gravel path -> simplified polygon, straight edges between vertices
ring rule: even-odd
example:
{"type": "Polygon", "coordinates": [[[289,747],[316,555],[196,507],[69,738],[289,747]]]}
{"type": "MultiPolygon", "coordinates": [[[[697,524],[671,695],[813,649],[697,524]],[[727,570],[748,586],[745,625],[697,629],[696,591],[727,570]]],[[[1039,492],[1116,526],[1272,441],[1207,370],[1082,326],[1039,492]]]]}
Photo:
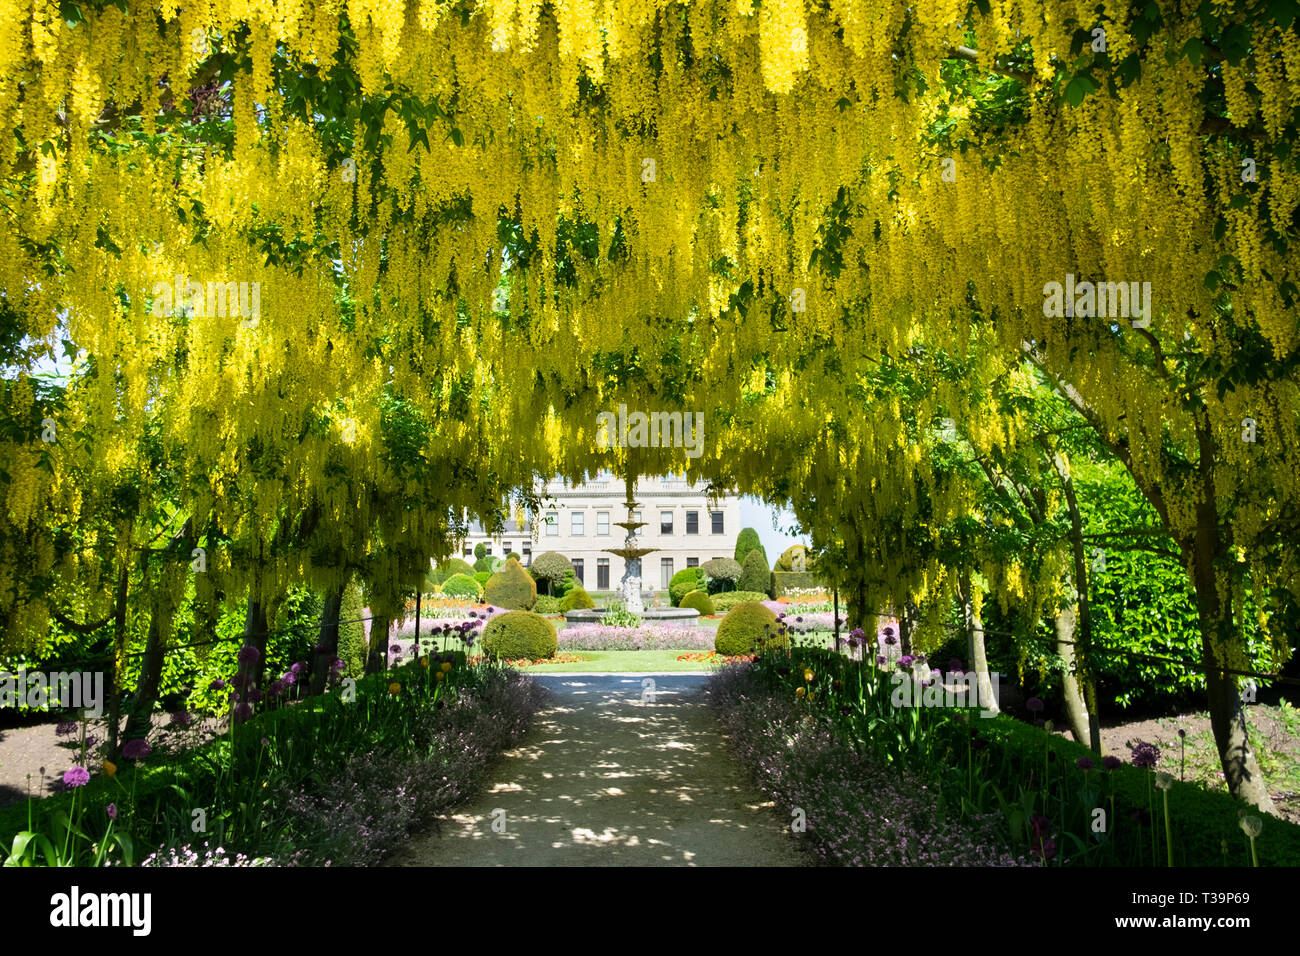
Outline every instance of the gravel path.
{"type": "Polygon", "coordinates": [[[806,862],[794,839],[726,752],[719,725],[709,709],[702,690],[706,676],[690,674],[655,674],[653,699],[642,700],[644,675],[535,675],[554,696],[521,747],[508,753],[494,771],[495,783],[483,797],[420,837],[388,861],[391,866],[661,866],[684,865],[745,866],[798,866],[806,862]]]}

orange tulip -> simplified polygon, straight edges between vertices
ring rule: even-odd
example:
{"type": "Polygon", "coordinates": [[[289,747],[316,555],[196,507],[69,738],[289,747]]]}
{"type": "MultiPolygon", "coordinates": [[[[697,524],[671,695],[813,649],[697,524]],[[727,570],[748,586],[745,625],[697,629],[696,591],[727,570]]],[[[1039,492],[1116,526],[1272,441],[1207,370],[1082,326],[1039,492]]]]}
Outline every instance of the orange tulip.
{"type": "Polygon", "coordinates": [[[801,698],[805,696],[806,690],[803,686],[799,686],[795,692],[797,697],[801,698]]]}
{"type": "Polygon", "coordinates": [[[393,682],[388,686],[389,693],[395,695],[399,693],[401,689],[401,685],[397,682],[393,682]]]}
{"type": "Polygon", "coordinates": [[[103,771],[107,776],[112,777],[116,775],[117,770],[117,766],[113,763],[111,761],[105,760],[102,765],[103,771]]]}
{"type": "Polygon", "coordinates": [[[429,657],[422,657],[420,661],[421,666],[425,669],[429,668],[429,657]]]}
{"type": "Polygon", "coordinates": [[[439,671],[436,676],[438,681],[441,681],[445,679],[445,672],[439,671]]]}
{"type": "Polygon", "coordinates": [[[452,664],[449,662],[444,662],[441,666],[441,670],[445,673],[452,671],[452,664]]]}
{"type": "Polygon", "coordinates": [[[811,682],[814,678],[814,672],[808,668],[804,673],[804,678],[806,682],[811,682]]]}

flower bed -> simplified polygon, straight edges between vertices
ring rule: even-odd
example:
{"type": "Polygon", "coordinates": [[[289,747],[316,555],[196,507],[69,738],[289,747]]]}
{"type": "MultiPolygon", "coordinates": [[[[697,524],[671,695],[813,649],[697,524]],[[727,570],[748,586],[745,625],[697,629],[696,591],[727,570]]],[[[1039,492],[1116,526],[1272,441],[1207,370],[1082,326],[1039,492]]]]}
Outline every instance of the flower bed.
{"type": "Polygon", "coordinates": [[[663,625],[644,625],[632,628],[616,627],[600,624],[582,624],[566,627],[558,633],[560,650],[655,650],[674,649],[703,650],[712,648],[715,636],[712,629],[693,627],[686,628],[663,625]]]}
{"type": "Polygon", "coordinates": [[[709,679],[709,696],[728,735],[731,748],[751,772],[758,786],[774,800],[783,819],[804,820],[809,845],[822,860],[833,865],[988,866],[1033,865],[1029,860],[1011,855],[998,838],[993,818],[958,823],[944,818],[938,798],[921,779],[857,753],[825,724],[812,718],[800,697],[770,694],[755,678],[749,665],[730,666],[709,679]]]}

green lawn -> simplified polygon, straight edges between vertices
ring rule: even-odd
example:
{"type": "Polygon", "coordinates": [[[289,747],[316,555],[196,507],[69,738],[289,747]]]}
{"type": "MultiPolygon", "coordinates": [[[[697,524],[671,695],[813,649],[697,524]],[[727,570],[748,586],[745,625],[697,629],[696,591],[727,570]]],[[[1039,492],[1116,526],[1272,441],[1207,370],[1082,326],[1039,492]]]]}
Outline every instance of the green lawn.
{"type": "Polygon", "coordinates": [[[533,665],[522,669],[528,673],[621,672],[637,672],[660,673],[689,671],[700,672],[715,669],[717,665],[695,661],[678,661],[677,657],[690,651],[675,649],[671,650],[616,651],[584,651],[574,652],[591,660],[582,662],[533,665]]]}

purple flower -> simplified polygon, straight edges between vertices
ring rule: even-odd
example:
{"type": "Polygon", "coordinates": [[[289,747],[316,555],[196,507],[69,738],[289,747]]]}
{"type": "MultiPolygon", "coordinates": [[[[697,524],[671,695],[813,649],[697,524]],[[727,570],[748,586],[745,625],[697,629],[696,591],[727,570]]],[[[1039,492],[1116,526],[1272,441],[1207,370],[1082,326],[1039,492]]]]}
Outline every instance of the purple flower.
{"type": "Polygon", "coordinates": [[[302,674],[307,670],[307,666],[305,662],[295,662],[290,669],[291,673],[297,676],[302,674]]]}
{"type": "Polygon", "coordinates": [[[258,688],[254,687],[249,690],[247,694],[247,699],[251,702],[256,703],[263,700],[263,693],[258,688]]]}
{"type": "Polygon", "coordinates": [[[1094,770],[1094,763],[1090,758],[1085,756],[1077,759],[1076,764],[1079,769],[1086,771],[1094,770]]]}
{"type": "Polygon", "coordinates": [[[281,680],[282,684],[287,687],[293,685],[297,682],[297,674],[291,670],[286,672],[282,675],[281,680]]]}
{"type": "Polygon", "coordinates": [[[396,654],[400,653],[402,649],[401,644],[395,643],[391,645],[389,649],[391,653],[396,654]]]}
{"type": "Polygon", "coordinates": [[[240,649],[237,656],[240,664],[256,664],[260,659],[261,655],[257,648],[251,645],[246,645],[240,649]]]}
{"type": "Polygon", "coordinates": [[[898,661],[898,666],[902,669],[910,668],[914,664],[916,659],[911,655],[903,655],[898,661]]]}
{"type": "Polygon", "coordinates": [[[1038,697],[1031,697],[1026,702],[1025,706],[1030,712],[1036,714],[1042,712],[1044,708],[1043,702],[1038,697]]]}
{"type": "Polygon", "coordinates": [[[877,665],[881,667],[886,666],[888,662],[887,658],[883,655],[877,655],[876,660],[877,665]]]}
{"type": "Polygon", "coordinates": [[[336,658],[332,664],[332,668],[341,672],[346,666],[342,660],[336,658]]]}
{"type": "Polygon", "coordinates": [[[216,679],[209,684],[209,689],[215,691],[224,689],[228,684],[222,679],[216,679]]]}
{"type": "Polygon", "coordinates": [[[1143,769],[1153,769],[1160,758],[1160,751],[1154,744],[1140,741],[1132,749],[1131,758],[1134,765],[1143,769]]]}
{"type": "Polygon", "coordinates": [[[137,760],[147,758],[151,752],[151,748],[145,739],[136,739],[126,743],[122,751],[123,756],[129,759],[137,760]]]}
{"type": "Polygon", "coordinates": [[[898,641],[896,637],[889,633],[888,632],[885,640],[885,644],[891,646],[897,645],[898,641]]]}
{"type": "Polygon", "coordinates": [[[118,815],[117,807],[113,802],[106,805],[106,811],[107,815],[110,820],[116,820],[118,815]]]}
{"type": "Polygon", "coordinates": [[[953,658],[948,663],[948,670],[951,672],[961,672],[963,669],[963,662],[959,659],[953,658]]]}
{"type": "Polygon", "coordinates": [[[252,716],[252,707],[246,703],[241,703],[234,709],[233,718],[236,723],[243,722],[252,716]]]}
{"type": "Polygon", "coordinates": [[[177,727],[186,728],[192,724],[192,717],[187,711],[179,711],[170,714],[170,724],[177,727]]]}
{"type": "Polygon", "coordinates": [[[62,721],[57,724],[56,731],[56,735],[61,736],[67,736],[76,733],[78,726],[77,721],[62,721]]]}
{"type": "Polygon", "coordinates": [[[1178,735],[1181,739],[1186,737],[1186,730],[1180,728],[1178,731],[1178,735]]]}
{"type": "Polygon", "coordinates": [[[88,771],[84,768],[80,766],[75,766],[64,773],[62,779],[65,786],[69,788],[74,788],[84,786],[89,782],[90,776],[88,771]]]}
{"type": "Polygon", "coordinates": [[[1119,769],[1122,765],[1120,759],[1112,755],[1103,757],[1102,762],[1102,769],[1108,771],[1113,771],[1119,769]]]}
{"type": "Polygon", "coordinates": [[[260,739],[261,746],[265,747],[269,746],[269,739],[265,736],[260,739]]]}

